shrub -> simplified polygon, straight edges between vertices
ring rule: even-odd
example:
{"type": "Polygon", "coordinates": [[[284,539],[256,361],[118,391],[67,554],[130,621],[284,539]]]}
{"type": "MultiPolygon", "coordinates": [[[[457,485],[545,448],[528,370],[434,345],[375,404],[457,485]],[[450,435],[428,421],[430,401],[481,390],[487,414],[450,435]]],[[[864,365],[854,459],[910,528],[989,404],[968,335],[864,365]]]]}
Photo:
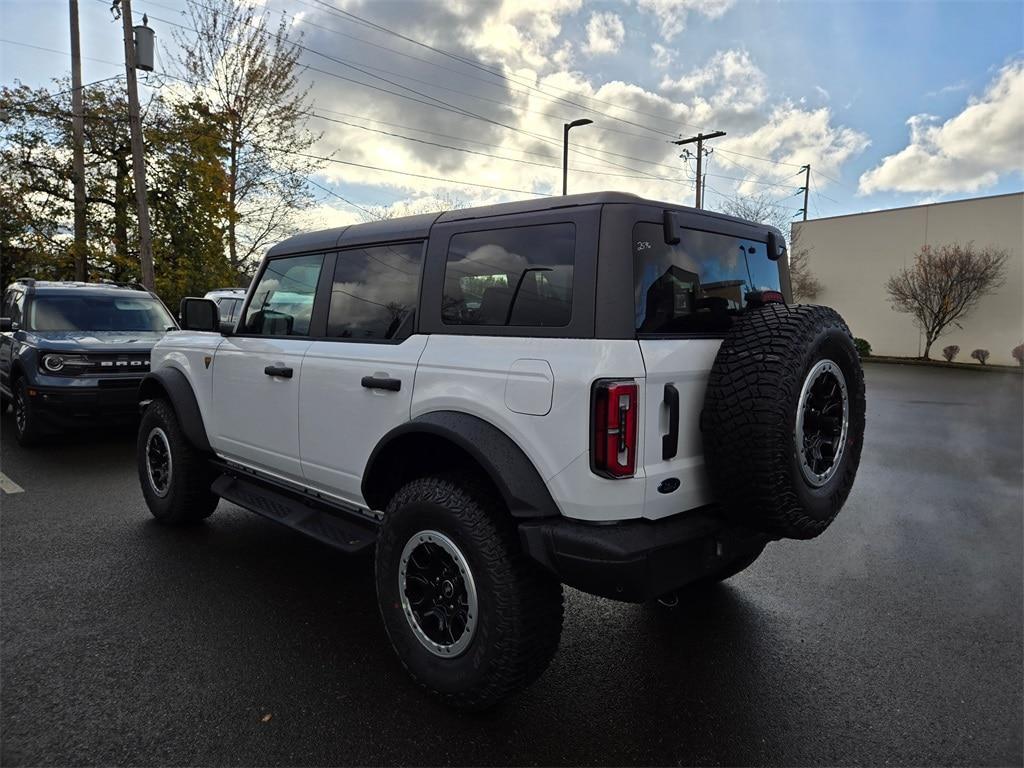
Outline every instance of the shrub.
{"type": "Polygon", "coordinates": [[[947,362],[952,362],[958,354],[961,348],[957,345],[950,345],[943,348],[942,353],[944,357],[947,362]]]}
{"type": "Polygon", "coordinates": [[[1018,362],[1024,368],[1024,344],[1022,344],[1017,346],[1012,350],[1011,354],[1018,362]]]}
{"type": "Polygon", "coordinates": [[[976,349],[971,353],[971,357],[979,361],[980,364],[985,365],[988,358],[989,358],[990,354],[989,350],[983,349],[976,349]]]}
{"type": "Polygon", "coordinates": [[[870,343],[866,340],[862,338],[855,338],[854,340],[855,346],[860,357],[870,357],[872,348],[870,343]]]}

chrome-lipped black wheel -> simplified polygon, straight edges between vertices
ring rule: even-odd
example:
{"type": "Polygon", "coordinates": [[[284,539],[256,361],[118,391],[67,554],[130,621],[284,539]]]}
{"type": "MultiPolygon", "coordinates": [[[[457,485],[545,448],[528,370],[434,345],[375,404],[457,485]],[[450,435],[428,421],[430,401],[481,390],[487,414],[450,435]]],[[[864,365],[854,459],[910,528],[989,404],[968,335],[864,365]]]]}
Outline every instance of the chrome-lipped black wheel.
{"type": "Polygon", "coordinates": [[[168,494],[171,483],[173,467],[170,446],[166,432],[161,427],[154,427],[149,433],[146,444],[145,455],[146,469],[150,484],[154,493],[162,498],[168,494]]]}
{"type": "Polygon", "coordinates": [[[478,598],[473,576],[466,558],[453,541],[445,535],[433,530],[423,530],[412,536],[403,548],[399,568],[399,590],[403,611],[415,636],[424,647],[437,656],[448,658],[457,656],[466,650],[474,636],[478,614],[478,598]]]}
{"type": "Polygon", "coordinates": [[[794,436],[803,477],[813,487],[823,486],[832,478],[840,464],[846,440],[849,422],[848,392],[845,378],[839,365],[828,359],[822,359],[810,370],[803,384],[798,405],[796,427],[794,436]]]}

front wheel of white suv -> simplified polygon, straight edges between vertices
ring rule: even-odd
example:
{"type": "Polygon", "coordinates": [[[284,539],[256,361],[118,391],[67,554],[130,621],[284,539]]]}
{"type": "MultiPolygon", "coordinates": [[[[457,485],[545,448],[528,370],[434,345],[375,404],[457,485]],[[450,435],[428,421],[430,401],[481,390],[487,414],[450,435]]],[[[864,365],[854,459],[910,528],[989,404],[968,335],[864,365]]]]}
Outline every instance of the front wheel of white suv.
{"type": "Polygon", "coordinates": [[[207,457],[188,442],[180,426],[174,408],[164,399],[155,399],[148,405],[141,419],[137,441],[138,473],[143,494],[152,515],[161,522],[171,524],[194,523],[209,517],[217,506],[218,497],[209,490],[214,478],[207,457]]]}
{"type": "Polygon", "coordinates": [[[528,685],[543,673],[558,647],[563,617],[562,585],[521,551],[513,520],[489,489],[480,484],[450,477],[424,477],[409,482],[397,491],[387,506],[376,549],[375,574],[380,609],[389,638],[404,667],[421,686],[457,708],[484,709],[528,685]]]}

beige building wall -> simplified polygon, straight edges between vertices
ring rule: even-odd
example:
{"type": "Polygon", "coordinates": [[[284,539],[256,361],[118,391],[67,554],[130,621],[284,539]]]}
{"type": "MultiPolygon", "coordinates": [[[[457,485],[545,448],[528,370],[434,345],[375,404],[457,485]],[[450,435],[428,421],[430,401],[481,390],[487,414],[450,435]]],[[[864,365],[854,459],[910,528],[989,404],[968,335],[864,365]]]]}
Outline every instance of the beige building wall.
{"type": "Polygon", "coordinates": [[[799,232],[800,246],[810,248],[810,271],[823,284],[823,290],[813,302],[834,307],[843,315],[855,336],[869,340],[874,354],[913,357],[923,353],[924,341],[910,315],[892,310],[884,287],[890,275],[912,261],[921,246],[973,242],[976,247],[994,246],[1009,252],[1006,283],[984,299],[958,328],[954,324],[933,346],[930,357],[941,360],[941,349],[953,343],[961,347],[957,362],[973,362],[970,352],[981,347],[991,351],[990,363],[1016,364],[1011,355],[1012,348],[1024,341],[1024,193],[1011,194],[812,220],[794,224],[794,232],[799,232]]]}

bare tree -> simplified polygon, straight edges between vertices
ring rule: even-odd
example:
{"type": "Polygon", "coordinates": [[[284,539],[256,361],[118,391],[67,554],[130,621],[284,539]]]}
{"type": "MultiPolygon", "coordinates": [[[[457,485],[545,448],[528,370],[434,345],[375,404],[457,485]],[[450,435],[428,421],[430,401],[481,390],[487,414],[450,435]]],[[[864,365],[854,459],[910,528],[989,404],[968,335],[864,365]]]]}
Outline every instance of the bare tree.
{"type": "Polygon", "coordinates": [[[1008,255],[1006,251],[990,248],[978,250],[969,243],[965,245],[922,246],[912,266],[902,269],[887,280],[886,289],[894,310],[911,314],[925,337],[924,359],[930,359],[930,348],[949,326],[966,317],[984,296],[1004,284],[1008,255]]]}
{"type": "Polygon", "coordinates": [[[448,193],[421,198],[408,202],[404,202],[391,206],[375,206],[365,209],[362,217],[366,221],[388,220],[404,216],[463,209],[469,206],[467,202],[448,193]]]}
{"type": "MultiPolygon", "coordinates": [[[[724,201],[721,207],[723,212],[743,219],[773,226],[786,234],[791,230],[791,223],[786,211],[767,195],[755,195],[748,197],[737,197],[724,201]]],[[[794,228],[790,237],[789,248],[789,268],[793,297],[797,301],[810,301],[816,298],[822,289],[822,285],[813,275],[810,270],[810,248],[803,246],[800,241],[800,228],[794,228]]]]}
{"type": "Polygon", "coordinates": [[[242,275],[262,249],[291,230],[295,214],[312,199],[305,177],[321,165],[303,154],[320,138],[306,129],[308,88],[300,88],[300,43],[289,38],[289,22],[283,16],[276,29],[269,28],[265,12],[258,11],[257,4],[228,0],[187,0],[192,31],[179,31],[174,34],[183,52],[177,61],[182,76],[197,88],[189,100],[203,100],[212,112],[226,117],[226,156],[228,211],[226,230],[230,265],[242,275]]]}

